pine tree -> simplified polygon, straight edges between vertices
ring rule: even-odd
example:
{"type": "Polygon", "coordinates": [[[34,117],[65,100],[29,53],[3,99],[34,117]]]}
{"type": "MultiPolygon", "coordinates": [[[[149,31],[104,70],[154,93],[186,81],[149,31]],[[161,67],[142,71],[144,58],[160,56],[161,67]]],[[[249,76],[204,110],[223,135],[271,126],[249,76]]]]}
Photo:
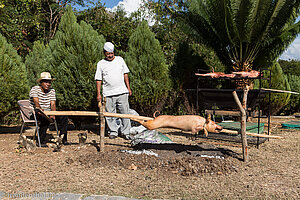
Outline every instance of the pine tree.
{"type": "Polygon", "coordinates": [[[12,45],[7,43],[6,39],[0,34],[0,86],[1,90],[0,95],[0,121],[3,122],[8,114],[17,110],[18,110],[17,101],[24,98],[28,98],[28,92],[29,90],[26,69],[21,57],[17,53],[17,51],[13,49],[12,45]]]}
{"type": "Polygon", "coordinates": [[[57,101],[60,109],[69,110],[87,110],[92,108],[96,109],[96,86],[94,78],[94,75],[96,71],[96,64],[103,56],[103,46],[105,41],[102,35],[100,35],[89,25],[82,21],[79,25],[76,21],[76,17],[73,12],[71,7],[68,7],[66,12],[63,16],[57,32],[53,40],[49,44],[45,51],[45,56],[49,65],[48,70],[57,80],[52,84],[57,93],[57,101]]]}
{"type": "Polygon", "coordinates": [[[150,31],[147,23],[144,20],[137,28],[133,33],[130,38],[128,44],[129,50],[126,54],[125,60],[131,72],[129,75],[130,77],[131,88],[133,92],[133,95],[130,100],[131,106],[140,112],[144,114],[148,114],[156,109],[161,109],[162,103],[166,98],[171,87],[171,82],[169,76],[169,70],[165,60],[164,54],[161,48],[159,41],[155,37],[154,33],[150,31]],[[160,108],[158,106],[157,106],[159,102],[160,108]]]}

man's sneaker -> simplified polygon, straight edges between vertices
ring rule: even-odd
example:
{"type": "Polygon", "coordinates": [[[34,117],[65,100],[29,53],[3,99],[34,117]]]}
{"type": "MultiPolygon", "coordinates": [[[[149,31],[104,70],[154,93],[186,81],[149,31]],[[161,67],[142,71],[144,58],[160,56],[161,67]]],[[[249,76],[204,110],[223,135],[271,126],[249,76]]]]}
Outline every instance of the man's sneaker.
{"type": "Polygon", "coordinates": [[[114,139],[118,137],[115,135],[109,135],[109,139],[114,139]]]}

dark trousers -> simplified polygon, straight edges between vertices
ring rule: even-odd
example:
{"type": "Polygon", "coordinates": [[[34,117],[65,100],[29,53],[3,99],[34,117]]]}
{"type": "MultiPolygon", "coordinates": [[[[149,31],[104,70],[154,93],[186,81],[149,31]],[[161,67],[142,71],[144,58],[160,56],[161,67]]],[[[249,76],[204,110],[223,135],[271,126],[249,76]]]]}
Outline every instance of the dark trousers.
{"type": "MultiPolygon", "coordinates": [[[[37,119],[39,122],[39,131],[40,139],[41,143],[45,143],[46,133],[47,129],[48,129],[50,122],[44,117],[36,113],[37,119]]],[[[55,116],[57,124],[58,122],[59,136],[64,135],[63,138],[63,142],[66,142],[67,140],[67,135],[68,117],[66,116],[55,116]]]]}

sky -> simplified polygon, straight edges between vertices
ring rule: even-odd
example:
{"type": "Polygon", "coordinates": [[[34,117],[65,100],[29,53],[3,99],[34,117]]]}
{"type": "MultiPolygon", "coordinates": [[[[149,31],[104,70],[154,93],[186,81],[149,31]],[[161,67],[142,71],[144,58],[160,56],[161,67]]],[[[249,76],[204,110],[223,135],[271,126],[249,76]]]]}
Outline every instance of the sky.
{"type": "MultiPolygon", "coordinates": [[[[113,11],[118,6],[123,6],[126,12],[130,13],[136,11],[141,3],[142,3],[142,0],[101,0],[101,2],[109,9],[107,10],[113,11]]],[[[288,60],[291,59],[296,59],[300,60],[300,34],[295,40],[283,54],[281,55],[280,59],[288,60]]],[[[97,0],[93,0],[96,2],[97,2],[97,0]]],[[[300,20],[299,17],[298,20],[300,20]]]]}

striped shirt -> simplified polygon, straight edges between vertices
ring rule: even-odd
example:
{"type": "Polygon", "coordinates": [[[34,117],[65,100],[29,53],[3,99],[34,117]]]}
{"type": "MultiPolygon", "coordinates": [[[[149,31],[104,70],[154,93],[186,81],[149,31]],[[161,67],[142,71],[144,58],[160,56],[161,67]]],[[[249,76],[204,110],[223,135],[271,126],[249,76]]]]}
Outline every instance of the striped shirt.
{"type": "Polygon", "coordinates": [[[52,88],[49,89],[47,93],[44,93],[40,87],[41,86],[35,86],[31,88],[29,96],[30,96],[30,103],[35,109],[35,105],[33,99],[35,97],[37,97],[39,99],[39,103],[42,109],[48,111],[52,110],[51,109],[51,105],[50,102],[52,101],[56,101],[56,99],[55,90],[52,88]]]}

